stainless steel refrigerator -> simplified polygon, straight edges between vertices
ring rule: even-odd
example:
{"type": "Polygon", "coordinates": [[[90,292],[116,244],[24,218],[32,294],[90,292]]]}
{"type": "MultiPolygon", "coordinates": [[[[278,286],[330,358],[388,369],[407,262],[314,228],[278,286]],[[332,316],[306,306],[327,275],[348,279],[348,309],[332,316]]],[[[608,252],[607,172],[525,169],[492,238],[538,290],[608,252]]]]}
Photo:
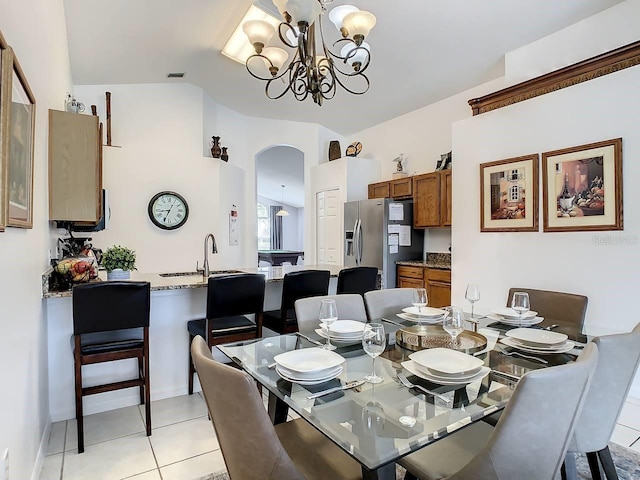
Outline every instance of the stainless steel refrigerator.
{"type": "Polygon", "coordinates": [[[377,267],[381,272],[381,288],[396,288],[396,261],[403,260],[420,260],[423,256],[424,231],[413,229],[413,200],[398,201],[390,199],[371,199],[344,203],[344,236],[345,246],[344,267],[367,266],[377,267]]]}

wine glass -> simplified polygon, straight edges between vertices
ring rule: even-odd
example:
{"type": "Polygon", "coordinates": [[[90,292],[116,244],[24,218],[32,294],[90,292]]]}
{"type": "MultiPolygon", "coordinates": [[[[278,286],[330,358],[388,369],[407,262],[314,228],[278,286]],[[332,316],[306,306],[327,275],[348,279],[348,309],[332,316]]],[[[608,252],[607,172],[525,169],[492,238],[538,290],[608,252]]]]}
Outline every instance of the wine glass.
{"type": "Polygon", "coordinates": [[[379,323],[370,323],[365,326],[365,328],[362,340],[363,349],[373,360],[372,373],[363,378],[366,381],[374,384],[383,382],[383,378],[377,375],[375,371],[375,359],[385,350],[386,344],[386,336],[383,325],[379,323]]]}
{"type": "Polygon", "coordinates": [[[337,347],[331,344],[330,337],[330,328],[333,323],[337,320],[338,316],[335,300],[331,299],[322,299],[321,302],[319,314],[319,320],[324,323],[326,330],[326,342],[323,348],[329,350],[335,350],[337,347]]]}
{"type": "Polygon", "coordinates": [[[415,288],[413,292],[413,299],[412,304],[418,311],[418,324],[421,324],[422,309],[427,305],[427,292],[425,288],[415,288]]]}
{"type": "Polygon", "coordinates": [[[480,297],[480,293],[478,285],[474,284],[468,284],[466,289],[465,296],[466,300],[471,303],[471,319],[474,320],[474,306],[475,302],[479,301],[480,297]]]}
{"type": "Polygon", "coordinates": [[[529,311],[530,307],[529,296],[527,292],[514,292],[512,299],[511,308],[516,311],[519,317],[519,326],[522,326],[522,321],[523,315],[529,311]]]}
{"type": "Polygon", "coordinates": [[[453,306],[448,309],[443,322],[443,326],[444,330],[448,332],[451,337],[451,348],[455,349],[457,339],[458,335],[464,331],[463,322],[464,322],[462,309],[453,306]]]}

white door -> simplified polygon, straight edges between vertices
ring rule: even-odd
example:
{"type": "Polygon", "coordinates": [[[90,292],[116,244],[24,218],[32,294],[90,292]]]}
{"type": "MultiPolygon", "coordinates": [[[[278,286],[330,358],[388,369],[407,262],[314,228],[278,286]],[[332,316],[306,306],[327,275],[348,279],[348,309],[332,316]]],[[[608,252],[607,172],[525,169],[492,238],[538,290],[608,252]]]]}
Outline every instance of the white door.
{"type": "Polygon", "coordinates": [[[318,192],[316,195],[316,237],[317,235],[316,244],[317,254],[316,256],[318,264],[325,264],[325,241],[324,243],[325,235],[325,208],[324,206],[325,192],[318,192]]]}
{"type": "Polygon", "coordinates": [[[316,215],[317,237],[317,258],[318,264],[323,264],[340,265],[342,258],[341,248],[342,240],[342,227],[340,197],[340,188],[328,190],[316,193],[316,206],[317,210],[316,215]]]}

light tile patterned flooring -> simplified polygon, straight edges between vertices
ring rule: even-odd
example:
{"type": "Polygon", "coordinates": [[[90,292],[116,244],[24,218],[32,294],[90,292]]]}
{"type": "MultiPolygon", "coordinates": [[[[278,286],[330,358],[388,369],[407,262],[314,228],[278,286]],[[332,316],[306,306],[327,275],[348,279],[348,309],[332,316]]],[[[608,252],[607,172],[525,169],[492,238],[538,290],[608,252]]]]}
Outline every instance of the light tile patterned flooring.
{"type": "MultiPolygon", "coordinates": [[[[193,480],[209,474],[225,470],[225,464],[212,426],[207,416],[206,405],[200,393],[152,402],[152,436],[146,437],[143,416],[143,407],[135,406],[85,417],[85,453],[78,455],[77,450],[76,421],[72,420],[55,423],[52,427],[47,452],[40,480],[118,480],[122,479],[141,480],[193,480]]],[[[612,441],[640,452],[640,400],[629,398],[624,407],[613,434],[612,441]]]]}

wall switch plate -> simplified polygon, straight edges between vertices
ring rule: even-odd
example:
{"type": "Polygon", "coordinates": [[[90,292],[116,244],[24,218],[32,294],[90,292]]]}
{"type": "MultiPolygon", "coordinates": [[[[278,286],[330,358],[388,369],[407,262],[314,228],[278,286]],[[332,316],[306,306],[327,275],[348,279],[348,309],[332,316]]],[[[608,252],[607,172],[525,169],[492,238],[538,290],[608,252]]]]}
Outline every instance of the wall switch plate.
{"type": "Polygon", "coordinates": [[[3,452],[0,458],[0,480],[9,480],[9,450],[7,447],[3,452]]]}

